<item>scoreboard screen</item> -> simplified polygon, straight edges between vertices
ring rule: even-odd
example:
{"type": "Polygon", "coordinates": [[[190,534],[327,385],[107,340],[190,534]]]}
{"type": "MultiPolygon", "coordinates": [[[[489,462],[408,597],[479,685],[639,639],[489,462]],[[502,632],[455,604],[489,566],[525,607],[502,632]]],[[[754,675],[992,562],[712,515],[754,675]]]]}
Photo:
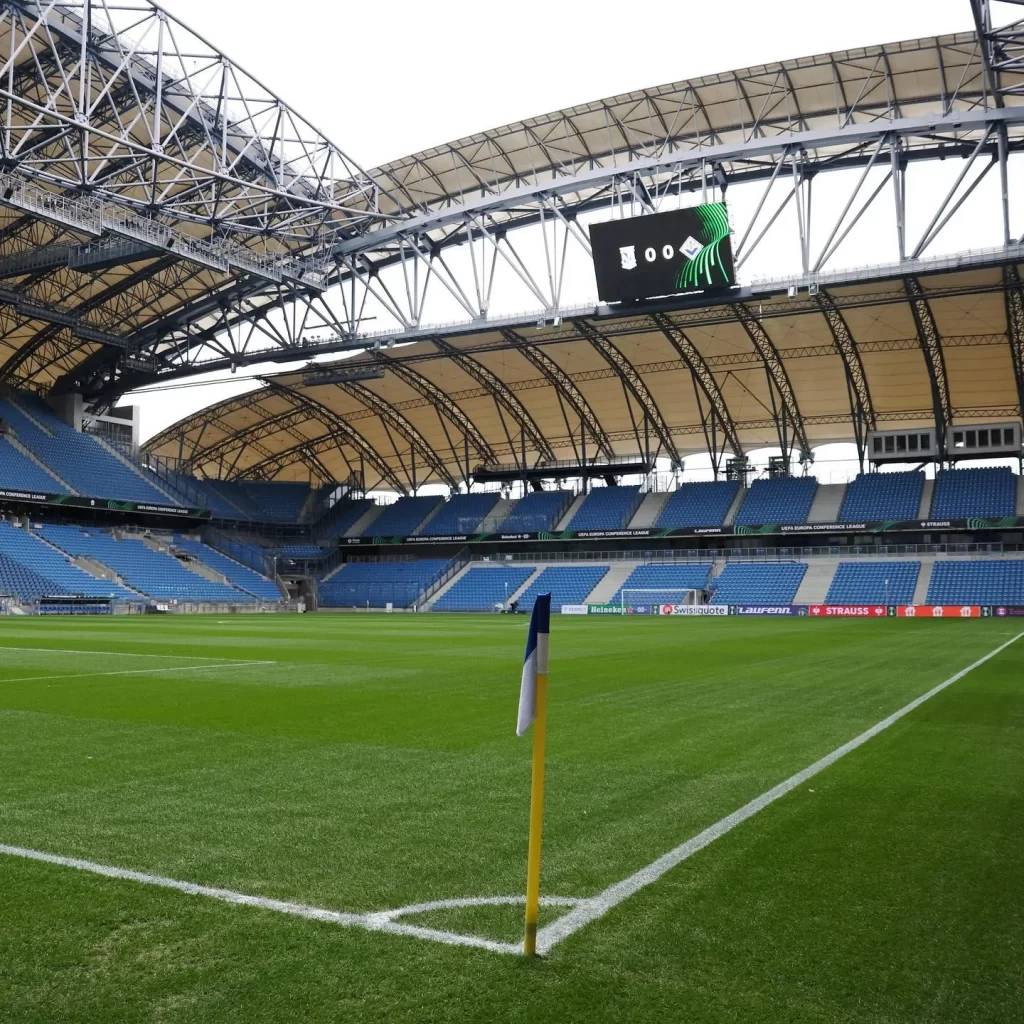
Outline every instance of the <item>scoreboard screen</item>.
{"type": "Polygon", "coordinates": [[[710,292],[734,287],[735,275],[727,211],[724,203],[712,203],[679,210],[594,224],[589,227],[599,297],[603,302],[644,299],[687,292],[710,292]]]}

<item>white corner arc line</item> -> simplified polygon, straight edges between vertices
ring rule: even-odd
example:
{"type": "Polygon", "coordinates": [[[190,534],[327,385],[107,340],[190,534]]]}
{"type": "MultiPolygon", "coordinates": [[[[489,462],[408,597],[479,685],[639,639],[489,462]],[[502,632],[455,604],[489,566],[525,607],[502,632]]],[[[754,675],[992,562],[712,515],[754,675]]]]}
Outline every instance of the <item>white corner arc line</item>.
{"type": "Polygon", "coordinates": [[[210,671],[235,669],[244,667],[263,666],[278,663],[263,661],[232,661],[228,663],[193,665],[183,665],[146,669],[133,669],[80,673],[68,674],[64,673],[50,675],[7,678],[0,677],[0,684],[57,680],[72,680],[80,678],[89,678],[143,674],[210,671]]]}
{"type": "MultiPolygon", "coordinates": [[[[107,651],[68,649],[62,648],[56,649],[33,647],[12,646],[0,644],[0,651],[7,650],[12,651],[63,654],[79,654],[118,657],[152,658],[218,662],[223,663],[230,663],[245,660],[247,664],[253,663],[248,659],[238,659],[184,654],[180,655],[168,654],[139,653],[122,651],[107,651]]],[[[264,664],[276,664],[276,661],[265,661],[264,664]]]]}
{"type": "MultiPolygon", "coordinates": [[[[473,947],[500,953],[521,953],[521,946],[480,937],[396,922],[376,914],[354,914],[243,893],[223,888],[210,887],[171,878],[25,848],[0,844],[0,854],[73,869],[110,878],[130,881],[177,891],[190,895],[202,896],[230,904],[243,905],[342,926],[421,938],[447,944],[473,947]]],[[[401,908],[406,912],[412,912],[410,908],[401,908]]]]}
{"type": "Polygon", "coordinates": [[[849,741],[754,799],[638,871],[595,896],[585,900],[562,917],[540,929],[537,935],[537,951],[543,954],[577,931],[608,913],[613,908],[734,828],[865,743],[971,672],[999,654],[1023,636],[1023,631],[849,741]]]}

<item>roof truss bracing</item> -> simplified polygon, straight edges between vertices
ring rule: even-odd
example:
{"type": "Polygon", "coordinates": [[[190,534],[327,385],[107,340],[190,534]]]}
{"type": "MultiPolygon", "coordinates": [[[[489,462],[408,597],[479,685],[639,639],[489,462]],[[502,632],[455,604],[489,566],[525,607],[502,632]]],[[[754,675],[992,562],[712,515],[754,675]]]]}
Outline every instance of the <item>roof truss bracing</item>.
{"type": "Polygon", "coordinates": [[[493,463],[497,461],[494,451],[482,433],[459,406],[442,389],[399,359],[390,357],[380,352],[375,352],[375,358],[404,382],[418,392],[438,409],[448,420],[454,424],[476,452],[480,460],[485,463],[493,463]]]}
{"type": "Polygon", "coordinates": [[[789,375],[776,347],[767,333],[760,319],[743,303],[734,303],[732,308],[763,363],[768,381],[773,415],[777,425],[779,445],[788,460],[795,441],[802,461],[811,451],[793,387],[789,375]]]}
{"type": "MultiPolygon", "coordinates": [[[[590,342],[619,376],[625,389],[636,401],[642,412],[644,420],[654,431],[666,455],[677,465],[682,461],[672,438],[671,431],[643,378],[632,364],[610,340],[586,320],[574,320],[572,324],[581,337],[590,342]]],[[[640,443],[638,434],[637,445],[639,449],[640,443]]]]}
{"type": "Polygon", "coordinates": [[[512,390],[495,374],[478,361],[466,355],[442,338],[438,337],[431,339],[438,351],[445,355],[491,393],[499,412],[503,408],[512,416],[521,433],[529,442],[529,446],[543,458],[553,460],[554,454],[548,442],[527,409],[512,390]]]}
{"type": "MultiPolygon", "coordinates": [[[[301,441],[297,444],[255,464],[242,472],[259,475],[265,479],[270,479],[290,462],[313,456],[322,456],[326,451],[341,450],[342,444],[353,448],[360,459],[371,466],[385,484],[402,494],[408,493],[405,485],[391,466],[361,433],[322,404],[295,389],[276,381],[271,381],[268,386],[278,394],[285,396],[305,412],[308,416],[320,419],[327,428],[327,436],[301,441]]],[[[342,451],[343,457],[351,473],[355,468],[342,451]]]]}
{"type": "Polygon", "coordinates": [[[416,485],[415,462],[415,454],[419,455],[422,465],[426,466],[443,482],[453,489],[458,489],[458,482],[448,469],[444,461],[435,451],[409,419],[393,405],[362,384],[353,382],[334,385],[353,395],[368,408],[373,410],[382,420],[409,442],[412,459],[407,471],[410,488],[415,490],[416,485]]]}
{"type": "MultiPolygon", "coordinates": [[[[743,457],[743,449],[737,434],[734,422],[715,376],[697,348],[687,336],[669,317],[662,313],[654,313],[650,318],[662,332],[685,363],[693,377],[696,386],[700,388],[710,407],[714,423],[721,431],[725,442],[734,455],[743,457]]],[[[713,453],[718,447],[710,433],[708,437],[708,450],[713,453]]],[[[717,459],[712,461],[717,466],[717,459]]]]}
{"type": "Polygon", "coordinates": [[[875,416],[867,378],[858,346],[843,315],[827,291],[821,290],[817,296],[817,302],[828,325],[837,351],[842,358],[845,371],[858,452],[862,463],[866,449],[866,432],[875,428],[875,416]]]}
{"type": "MultiPolygon", "coordinates": [[[[541,348],[530,344],[518,333],[510,329],[504,329],[501,333],[503,338],[514,346],[542,375],[555,390],[561,403],[567,403],[577,416],[582,431],[586,432],[601,455],[610,458],[613,454],[612,445],[596,414],[575,382],[555,361],[545,354],[541,348]]],[[[566,422],[567,432],[573,433],[571,426],[566,422]]]]}
{"type": "MultiPolygon", "coordinates": [[[[677,455],[720,451],[729,432],[743,453],[779,446],[781,425],[792,453],[835,441],[858,441],[869,427],[934,424],[933,392],[914,313],[923,301],[941,345],[955,422],[986,424],[1020,416],[1024,358],[1020,328],[1024,320],[1019,271],[999,266],[934,275],[909,290],[903,279],[859,282],[810,296],[764,295],[757,306],[729,301],[667,312],[635,311],[543,327],[525,338],[514,330],[481,328],[444,337],[448,346],[488,368],[526,410],[558,460],[580,459],[580,409],[588,418],[586,451],[618,456],[646,455],[642,404],[630,385],[650,398],[677,455]],[[722,408],[716,439],[710,437],[709,423],[714,407],[699,378],[722,408]]],[[[436,334],[418,342],[317,367],[351,374],[385,372],[345,386],[301,386],[308,373],[282,374],[261,422],[253,423],[255,397],[243,396],[191,417],[155,438],[148,447],[155,455],[243,478],[273,473],[286,480],[303,453],[314,453],[337,480],[366,464],[368,486],[408,491],[412,485],[408,438],[417,432],[416,483],[451,483],[471,477],[470,460],[507,463],[522,454],[497,413],[492,392],[436,345],[436,334]],[[378,397],[366,404],[356,395],[360,387],[378,397]],[[391,415],[390,434],[381,427],[381,414],[391,415]],[[316,434],[308,441],[295,438],[294,430],[316,434]],[[256,438],[262,451],[244,444],[249,436],[256,438]],[[301,400],[315,395],[319,409],[301,400]]],[[[654,421],[648,424],[655,446],[661,439],[654,421]]],[[[675,458],[662,444],[661,457],[675,458]]]]}
{"type": "Polygon", "coordinates": [[[1009,342],[1018,397],[1022,409],[1024,409],[1024,287],[1017,265],[1003,267],[1003,274],[1005,289],[1005,302],[1007,322],[1007,334],[1009,342]]]}
{"type": "Polygon", "coordinates": [[[936,430],[941,451],[945,451],[945,428],[953,422],[953,410],[941,336],[925,291],[916,277],[906,277],[904,282],[929,378],[931,388],[936,430]]]}

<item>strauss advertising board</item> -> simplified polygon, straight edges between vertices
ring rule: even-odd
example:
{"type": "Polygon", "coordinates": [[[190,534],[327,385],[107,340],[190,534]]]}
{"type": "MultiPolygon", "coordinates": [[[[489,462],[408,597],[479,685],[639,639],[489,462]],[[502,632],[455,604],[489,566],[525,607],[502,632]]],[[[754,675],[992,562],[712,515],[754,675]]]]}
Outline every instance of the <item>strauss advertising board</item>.
{"type": "Polygon", "coordinates": [[[727,211],[724,203],[711,203],[685,209],[591,225],[590,234],[599,298],[607,302],[638,300],[684,292],[706,292],[726,289],[736,284],[727,211]]]}

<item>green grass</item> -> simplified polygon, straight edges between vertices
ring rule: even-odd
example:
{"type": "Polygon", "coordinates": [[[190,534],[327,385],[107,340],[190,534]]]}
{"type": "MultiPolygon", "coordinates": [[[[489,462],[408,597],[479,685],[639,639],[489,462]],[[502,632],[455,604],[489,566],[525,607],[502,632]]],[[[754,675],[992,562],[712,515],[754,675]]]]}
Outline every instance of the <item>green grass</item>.
{"type": "MultiPolygon", "coordinates": [[[[984,1022],[1017,1021],[1024,1001],[1024,850],[1024,639],[857,750],[558,946],[543,962],[303,920],[0,856],[0,1021],[353,1022],[359,1021],[984,1022]]],[[[488,617],[324,616],[0,621],[0,842],[338,910],[365,912],[438,899],[523,892],[531,746],[513,735],[526,619],[488,617]],[[196,670],[206,657],[276,662],[196,670]]],[[[542,891],[587,897],[626,876],[873,724],[1014,635],[1012,622],[665,620],[560,619],[553,624],[548,778],[542,891]]],[[[515,941],[521,908],[473,908],[424,915],[417,923],[515,941]]]]}

